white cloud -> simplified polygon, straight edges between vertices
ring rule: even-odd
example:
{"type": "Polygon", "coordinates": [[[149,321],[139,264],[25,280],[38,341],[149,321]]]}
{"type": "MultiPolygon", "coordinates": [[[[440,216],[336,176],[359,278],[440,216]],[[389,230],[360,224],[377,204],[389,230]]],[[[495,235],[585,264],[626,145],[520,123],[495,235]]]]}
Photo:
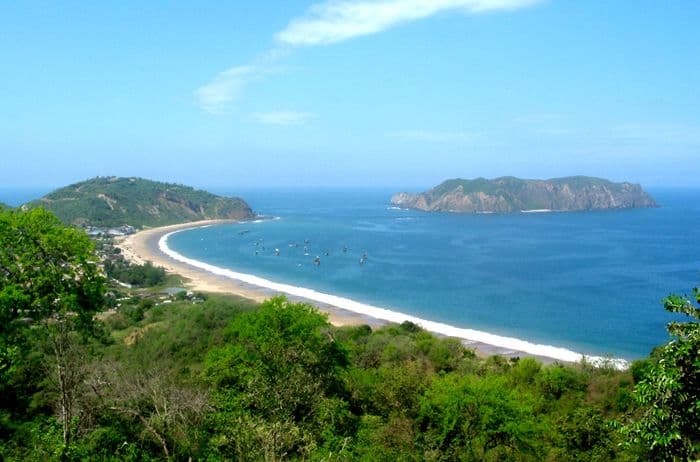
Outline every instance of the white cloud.
{"type": "Polygon", "coordinates": [[[287,126],[304,124],[316,116],[310,112],[287,111],[272,111],[270,112],[254,113],[253,118],[259,122],[264,124],[271,125],[287,126]]]}
{"type": "Polygon", "coordinates": [[[195,90],[194,95],[199,106],[204,110],[213,114],[219,114],[223,113],[228,104],[239,98],[247,84],[266,75],[281,72],[286,68],[277,64],[288,54],[290,50],[283,48],[273,48],[258,56],[251,64],[232,67],[218,74],[208,83],[195,90]]]}
{"type": "Polygon", "coordinates": [[[253,66],[236,66],[228,69],[218,74],[213,80],[197,89],[194,93],[201,108],[210,113],[220,113],[227,103],[235,100],[240,95],[245,84],[260,74],[260,70],[253,66]]]}
{"type": "Polygon", "coordinates": [[[311,46],[336,43],[360,36],[374,34],[399,24],[429,17],[444,11],[459,10],[469,14],[475,14],[503,10],[513,10],[539,3],[540,0],[422,0],[332,1],[312,5],[305,17],[292,19],[287,27],[275,35],[276,39],[283,43],[294,46],[311,46]]]}
{"type": "Polygon", "coordinates": [[[445,143],[462,144],[475,142],[480,138],[480,134],[461,131],[446,131],[424,130],[407,130],[390,133],[391,137],[400,139],[406,141],[413,141],[433,143],[445,143]]]}
{"type": "Polygon", "coordinates": [[[273,48],[260,56],[249,65],[231,67],[215,76],[210,82],[195,90],[194,94],[199,105],[202,109],[213,114],[221,114],[229,104],[239,98],[247,84],[277,70],[275,64],[290,52],[290,46],[314,46],[339,42],[359,36],[377,33],[399,24],[429,17],[444,11],[457,10],[472,14],[494,11],[514,10],[536,4],[544,0],[380,0],[376,1],[362,0],[332,0],[312,5],[304,17],[292,19],[285,29],[274,35],[283,46],[273,48]]]}

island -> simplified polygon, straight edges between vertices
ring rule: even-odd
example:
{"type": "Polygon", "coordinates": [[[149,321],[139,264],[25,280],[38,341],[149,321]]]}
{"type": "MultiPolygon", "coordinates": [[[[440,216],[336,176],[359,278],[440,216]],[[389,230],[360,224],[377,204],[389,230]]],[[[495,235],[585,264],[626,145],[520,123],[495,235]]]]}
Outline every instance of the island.
{"type": "Polygon", "coordinates": [[[41,206],[55,214],[66,224],[85,227],[121,227],[128,226],[136,228],[162,226],[179,223],[218,219],[246,220],[256,217],[251,208],[243,199],[236,197],[224,197],[183,185],[167,183],[132,177],[127,178],[110,176],[93,178],[58,189],[43,197],[22,206],[25,209],[41,206]]]}
{"type": "Polygon", "coordinates": [[[618,183],[599,178],[582,176],[573,176],[543,180],[534,180],[511,177],[503,177],[492,179],[478,178],[470,180],[466,179],[450,179],[425,192],[419,193],[396,193],[391,198],[391,204],[396,207],[435,212],[478,213],[499,213],[557,211],[576,211],[657,207],[655,200],[637,184],[622,182],[618,183]]]}

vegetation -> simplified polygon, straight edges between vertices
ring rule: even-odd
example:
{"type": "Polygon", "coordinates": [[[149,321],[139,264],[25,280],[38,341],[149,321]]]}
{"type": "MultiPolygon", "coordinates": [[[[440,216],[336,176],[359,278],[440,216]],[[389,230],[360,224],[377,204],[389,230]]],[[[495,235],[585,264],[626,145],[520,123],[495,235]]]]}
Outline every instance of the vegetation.
{"type": "MultiPolygon", "coordinates": [[[[700,310],[692,301],[685,297],[674,295],[664,299],[664,306],[668,311],[688,316],[692,321],[669,323],[668,330],[673,340],[655,350],[650,360],[637,366],[643,370],[642,378],[637,387],[635,396],[640,406],[640,411],[631,424],[623,429],[634,441],[641,442],[649,448],[654,460],[700,460],[700,310]]],[[[693,288],[693,298],[700,305],[700,289],[693,288]]]]}
{"type": "Polygon", "coordinates": [[[143,264],[134,264],[129,262],[122,256],[119,248],[113,246],[110,238],[102,238],[97,241],[99,254],[102,260],[105,273],[108,278],[130,286],[140,288],[157,286],[163,283],[166,279],[166,274],[164,268],[154,266],[150,261],[143,264]]]}
{"type": "Polygon", "coordinates": [[[451,179],[445,181],[430,191],[435,195],[441,195],[451,191],[460,186],[465,193],[482,192],[489,194],[498,194],[507,191],[516,194],[526,189],[528,185],[535,182],[548,183],[559,186],[566,185],[575,189],[589,187],[605,187],[617,192],[621,191],[625,183],[615,183],[605,179],[585,176],[578,176],[558,178],[546,180],[528,180],[510,176],[496,178],[491,180],[484,178],[477,178],[472,180],[462,179],[451,179]]]}
{"type": "Polygon", "coordinates": [[[158,182],[137,178],[99,177],[58,189],[38,200],[29,203],[26,207],[33,208],[41,206],[54,213],[66,224],[105,227],[115,227],[127,225],[139,228],[156,226],[207,219],[245,219],[253,217],[253,212],[242,199],[223,197],[182,185],[158,182]]]}
{"type": "Polygon", "coordinates": [[[674,339],[625,372],[585,365],[543,364],[532,358],[479,357],[455,339],[437,337],[410,323],[373,329],[368,326],[333,327],[314,307],[277,297],[258,305],[232,297],[164,297],[142,290],[125,291],[104,300],[105,280],[99,273],[90,242],[81,232],[64,227],[44,210],[0,212],[0,342],[0,457],[4,460],[282,460],[583,461],[692,460],[698,457],[698,309],[684,297],[668,297],[666,308],[692,316],[692,321],[672,324],[669,329],[674,339]],[[114,307],[92,316],[106,305],[114,307]]]}
{"type": "Polygon", "coordinates": [[[68,448],[73,436],[71,421],[77,416],[76,401],[78,387],[84,376],[82,339],[96,334],[92,316],[103,306],[104,280],[100,274],[91,241],[83,232],[64,227],[56,217],[40,208],[26,213],[9,210],[0,210],[0,336],[0,384],[2,411],[0,425],[0,433],[5,433],[13,420],[18,416],[24,415],[34,403],[30,393],[40,389],[38,380],[50,381],[53,386],[48,385],[57,395],[55,402],[62,424],[62,444],[68,448]],[[46,373],[40,377],[34,377],[42,367],[46,373]],[[44,352],[43,358],[38,357],[38,352],[44,352]]]}
{"type": "Polygon", "coordinates": [[[135,287],[150,287],[158,285],[165,281],[165,270],[161,267],[156,267],[150,262],[140,265],[133,264],[122,266],[114,262],[105,263],[105,271],[108,276],[117,280],[135,287]]]}
{"type": "Polygon", "coordinates": [[[628,183],[615,183],[604,179],[584,176],[576,176],[544,180],[529,180],[512,177],[503,177],[492,179],[478,178],[470,180],[462,179],[450,179],[421,194],[400,193],[393,196],[391,201],[394,205],[428,211],[473,212],[489,212],[504,213],[543,209],[563,211],[644,207],[656,207],[656,202],[640,186],[628,183]]]}

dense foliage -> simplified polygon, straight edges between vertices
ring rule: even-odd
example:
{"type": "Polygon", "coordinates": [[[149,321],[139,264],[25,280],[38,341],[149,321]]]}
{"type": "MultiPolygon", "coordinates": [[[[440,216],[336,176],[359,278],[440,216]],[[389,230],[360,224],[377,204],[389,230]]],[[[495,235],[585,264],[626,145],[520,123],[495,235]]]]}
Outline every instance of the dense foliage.
{"type": "MultiPolygon", "coordinates": [[[[642,365],[641,380],[636,389],[636,398],[640,405],[640,412],[629,426],[624,429],[626,434],[650,448],[650,452],[655,460],[671,461],[676,460],[700,460],[700,309],[688,298],[672,294],[664,300],[665,308],[671,312],[686,315],[691,321],[669,323],[668,330],[673,338],[671,342],[656,349],[650,360],[642,365]]],[[[700,305],[700,289],[693,288],[693,297],[696,303],[700,305]]]]}
{"type": "MultiPolygon", "coordinates": [[[[635,460],[634,450],[621,447],[622,437],[609,423],[631,409],[631,376],[611,370],[557,365],[544,366],[532,358],[510,361],[500,357],[480,358],[453,339],[440,339],[409,323],[373,330],[366,326],[334,328],[314,308],[277,298],[256,307],[247,302],[212,298],[203,303],[180,302],[151,307],[143,320],[135,322],[120,311],[104,320],[115,342],[98,348],[92,356],[81,405],[93,414],[79,421],[69,458],[137,460],[201,458],[211,460],[580,460],[635,460]]],[[[7,459],[51,458],[61,443],[56,417],[40,412],[28,418],[6,442],[4,448],[7,459]]]]}
{"type": "Polygon", "coordinates": [[[673,340],[627,372],[581,365],[543,364],[532,358],[479,357],[457,340],[435,336],[410,323],[373,329],[365,325],[335,328],[312,306],[275,297],[259,305],[232,297],[184,298],[177,300],[139,290],[118,297],[116,308],[94,315],[101,302],[105,284],[97,269],[89,240],[80,232],[64,227],[47,212],[36,210],[29,212],[0,211],[0,309],[2,314],[0,380],[0,457],[4,460],[285,460],[576,461],[691,460],[698,457],[698,309],[684,297],[669,297],[666,308],[692,316],[693,320],[670,325],[673,340]]]}
{"type": "Polygon", "coordinates": [[[154,266],[150,261],[143,264],[128,264],[122,259],[115,260],[109,260],[104,263],[105,272],[107,276],[123,283],[129,284],[135,287],[150,287],[155,286],[164,282],[166,277],[164,268],[154,266]]]}
{"type": "Polygon", "coordinates": [[[99,309],[103,290],[103,279],[99,274],[97,262],[93,252],[93,244],[83,232],[63,226],[55,216],[41,209],[37,209],[26,213],[12,210],[0,210],[0,313],[0,332],[15,332],[27,326],[25,320],[38,321],[56,314],[71,312],[77,315],[85,324],[89,323],[94,312],[99,309]]]}
{"type": "Polygon", "coordinates": [[[159,182],[136,178],[98,177],[59,189],[38,200],[29,203],[28,207],[42,206],[54,213],[65,223],[76,225],[88,225],[106,227],[114,227],[129,225],[136,227],[157,226],[207,219],[227,218],[242,219],[251,218],[253,214],[249,206],[242,199],[223,197],[182,185],[159,182]]]}
{"type": "Polygon", "coordinates": [[[127,284],[133,287],[138,288],[154,287],[162,284],[167,280],[165,269],[154,265],[150,261],[143,264],[138,264],[127,261],[123,255],[120,248],[114,245],[114,239],[108,236],[94,237],[95,246],[97,254],[102,262],[105,275],[112,281],[116,281],[121,284],[127,284]]]}
{"type": "Polygon", "coordinates": [[[41,209],[25,212],[0,209],[0,406],[0,434],[9,434],[16,419],[27,414],[32,407],[49,404],[31,394],[44,388],[59,395],[54,403],[61,417],[63,447],[67,447],[73,435],[70,422],[76,415],[75,403],[77,388],[84,376],[80,361],[83,354],[80,340],[96,334],[92,316],[103,307],[104,280],[100,273],[91,242],[83,232],[63,226],[55,216],[41,209]]]}

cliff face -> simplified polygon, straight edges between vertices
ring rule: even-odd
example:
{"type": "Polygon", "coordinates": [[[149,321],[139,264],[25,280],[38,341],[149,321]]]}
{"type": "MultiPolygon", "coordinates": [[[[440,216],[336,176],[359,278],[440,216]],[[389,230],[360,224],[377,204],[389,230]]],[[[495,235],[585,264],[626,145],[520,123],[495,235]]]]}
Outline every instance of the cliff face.
{"type": "Polygon", "coordinates": [[[526,180],[510,177],[504,177],[491,180],[480,178],[473,180],[454,179],[448,180],[428,191],[416,194],[402,192],[392,196],[391,203],[395,206],[426,211],[473,213],[506,213],[535,210],[570,211],[653,207],[657,206],[653,198],[638,185],[625,182],[615,183],[602,179],[587,177],[570,177],[545,180],[526,180]]]}
{"type": "Polygon", "coordinates": [[[25,207],[42,206],[56,214],[64,223],[76,225],[115,226],[130,225],[136,227],[149,227],[208,219],[248,219],[254,217],[254,213],[245,201],[239,198],[218,196],[207,192],[182,185],[158,182],[137,178],[99,177],[59,189],[36,201],[29,203],[25,207]]]}

